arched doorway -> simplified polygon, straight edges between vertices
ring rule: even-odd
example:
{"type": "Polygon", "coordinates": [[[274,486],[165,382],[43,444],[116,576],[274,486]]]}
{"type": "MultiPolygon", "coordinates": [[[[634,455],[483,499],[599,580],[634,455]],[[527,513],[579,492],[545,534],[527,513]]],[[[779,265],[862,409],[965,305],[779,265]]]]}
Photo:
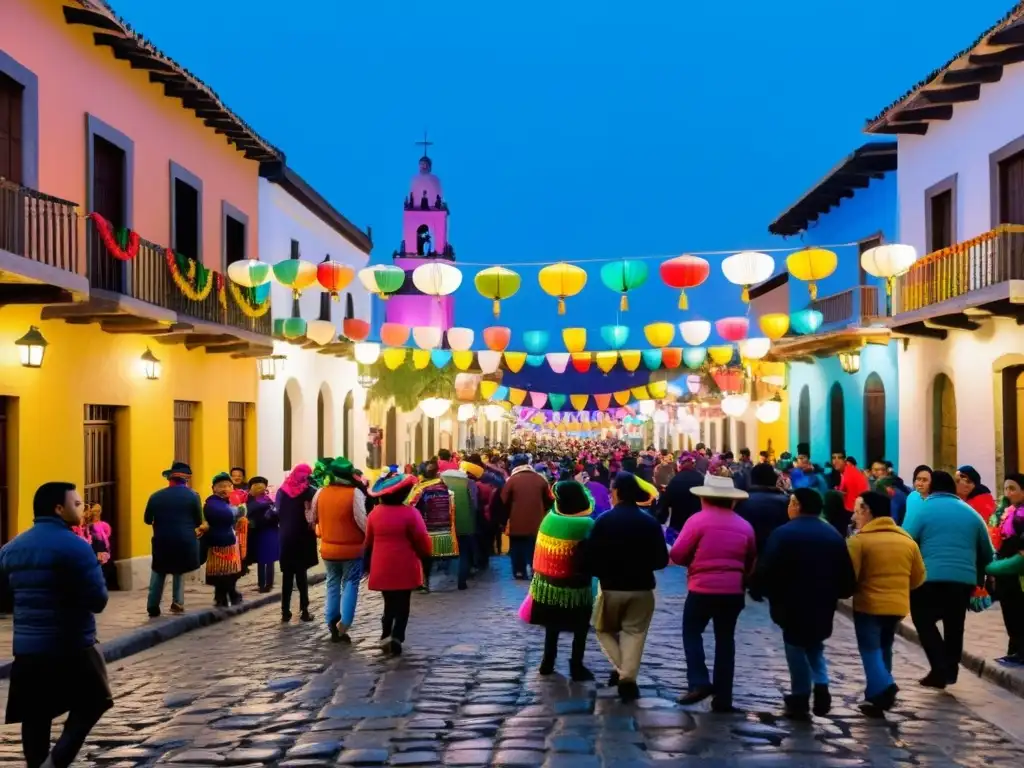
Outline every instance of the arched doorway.
{"type": "Polygon", "coordinates": [[[723,419],[722,436],[722,445],[721,449],[724,453],[732,450],[732,443],[731,439],[732,429],[732,418],[727,416],[723,419]]]}
{"type": "Polygon", "coordinates": [[[1004,462],[1007,472],[1019,472],[1024,462],[1024,415],[1024,365],[1013,365],[1002,369],[1003,442],[1004,462]]]}
{"type": "Polygon", "coordinates": [[[291,470],[298,461],[302,460],[302,438],[303,410],[302,391],[296,379],[290,379],[286,384],[283,395],[282,412],[282,469],[287,472],[291,470]]]}
{"type": "Polygon", "coordinates": [[[317,404],[317,450],[316,457],[319,458],[325,457],[325,406],[323,389],[318,393],[317,404]]]}
{"type": "Polygon", "coordinates": [[[398,429],[397,428],[397,412],[396,407],[392,406],[387,410],[384,440],[385,442],[385,463],[389,466],[397,464],[398,429]]]}
{"type": "Polygon", "coordinates": [[[873,461],[886,459],[886,396],[883,382],[877,373],[871,373],[865,382],[864,395],[865,441],[865,454],[862,458],[863,466],[867,467],[873,461]]]}
{"type": "Polygon", "coordinates": [[[423,427],[422,420],[417,422],[415,429],[414,446],[415,461],[420,462],[424,461],[427,457],[424,456],[423,449],[423,427]]]}
{"type": "Polygon", "coordinates": [[[946,374],[940,373],[934,378],[932,403],[933,409],[933,454],[932,461],[934,469],[952,472],[957,468],[957,418],[955,392],[952,381],[946,374]]]}
{"type": "Polygon", "coordinates": [[[831,454],[840,453],[846,451],[845,420],[845,406],[843,390],[839,383],[835,382],[831,388],[829,398],[830,447],[831,454]]]}
{"type": "Polygon", "coordinates": [[[800,391],[798,402],[798,430],[797,443],[809,446],[811,441],[811,411],[810,394],[808,385],[804,385],[800,391]]]}
{"type": "Polygon", "coordinates": [[[342,448],[343,456],[352,461],[352,449],[354,444],[353,437],[354,426],[353,422],[354,402],[354,397],[352,391],[349,391],[345,398],[343,408],[343,419],[341,424],[343,441],[342,448]]]}
{"type": "Polygon", "coordinates": [[[427,457],[431,458],[435,456],[435,446],[436,424],[436,420],[432,418],[428,418],[427,437],[427,457]]]}

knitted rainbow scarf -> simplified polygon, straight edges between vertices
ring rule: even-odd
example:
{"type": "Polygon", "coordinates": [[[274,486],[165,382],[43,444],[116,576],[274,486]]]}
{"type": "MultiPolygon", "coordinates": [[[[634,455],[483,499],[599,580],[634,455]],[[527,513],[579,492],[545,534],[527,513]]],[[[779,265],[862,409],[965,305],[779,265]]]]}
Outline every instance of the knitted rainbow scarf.
{"type": "Polygon", "coordinates": [[[579,544],[588,537],[594,524],[590,516],[567,516],[552,512],[543,519],[538,535],[533,563],[534,575],[531,585],[530,593],[535,602],[565,608],[576,608],[591,605],[593,600],[592,578],[580,570],[578,560],[579,544]]]}

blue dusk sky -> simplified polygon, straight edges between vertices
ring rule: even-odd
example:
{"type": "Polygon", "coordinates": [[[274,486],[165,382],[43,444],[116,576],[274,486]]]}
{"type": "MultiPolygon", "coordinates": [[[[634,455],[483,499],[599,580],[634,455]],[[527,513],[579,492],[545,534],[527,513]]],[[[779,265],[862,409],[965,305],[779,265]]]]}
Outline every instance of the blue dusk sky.
{"type": "MultiPolygon", "coordinates": [[[[548,260],[642,256],[779,246],[767,232],[767,225],[865,138],[863,123],[972,41],[1009,9],[1011,0],[793,0],[716,2],[575,0],[486,4],[477,0],[301,0],[285,3],[262,0],[112,0],[117,11],[158,46],[213,86],[229,106],[287,154],[288,163],[354,222],[374,229],[374,262],[388,262],[401,237],[402,200],[421,151],[413,143],[429,129],[432,155],[452,210],[450,233],[459,261],[507,265],[548,260]]],[[[536,284],[536,267],[522,267],[523,290],[504,306],[501,322],[519,331],[580,325],[593,329],[614,321],[619,299],[601,284],[597,267],[563,319],[536,284]]],[[[632,327],[630,346],[644,346],[641,327],[647,322],[742,312],[738,290],[725,281],[713,256],[712,279],[693,294],[685,317],[651,261],[651,276],[622,321],[632,327]]],[[[457,294],[457,323],[479,329],[491,323],[490,306],[471,286],[476,267],[466,266],[464,287],[457,294]]],[[[262,253],[271,263],[289,255],[262,253]]]]}

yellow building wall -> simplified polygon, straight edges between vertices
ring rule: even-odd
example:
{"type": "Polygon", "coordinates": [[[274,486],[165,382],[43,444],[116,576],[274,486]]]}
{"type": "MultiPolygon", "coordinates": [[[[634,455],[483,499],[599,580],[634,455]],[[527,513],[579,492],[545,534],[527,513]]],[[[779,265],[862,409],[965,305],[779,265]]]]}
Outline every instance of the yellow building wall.
{"type": "MultiPolygon", "coordinates": [[[[789,392],[783,388],[777,391],[781,401],[781,415],[779,419],[771,424],[757,422],[757,440],[758,450],[766,450],[770,439],[776,460],[784,452],[789,450],[789,392]]],[[[757,367],[757,376],[772,376],[785,377],[786,373],[785,363],[777,363],[761,362],[757,367]]]]}
{"type": "MultiPolygon", "coordinates": [[[[229,469],[228,438],[228,402],[256,403],[258,377],[254,362],[198,350],[189,351],[182,345],[164,345],[149,337],[133,334],[109,334],[92,325],[73,325],[58,321],[41,322],[39,307],[0,307],[0,396],[14,397],[8,427],[11,536],[32,525],[32,500],[36,487],[47,481],[70,481],[82,488],[85,480],[84,409],[86,404],[120,406],[115,425],[118,495],[117,519],[104,518],[114,526],[118,559],[150,555],[151,530],[142,520],[149,495],[166,484],[161,474],[173,461],[174,439],[173,404],[176,399],[201,403],[193,429],[192,462],[195,489],[205,497],[213,474],[229,469]],[[14,342],[32,325],[37,325],[49,344],[42,369],[22,368],[14,342]],[[148,345],[163,365],[160,380],[146,380],[140,359],[148,345]]],[[[254,465],[256,454],[255,408],[248,408],[246,431],[246,459],[254,465]]]]}

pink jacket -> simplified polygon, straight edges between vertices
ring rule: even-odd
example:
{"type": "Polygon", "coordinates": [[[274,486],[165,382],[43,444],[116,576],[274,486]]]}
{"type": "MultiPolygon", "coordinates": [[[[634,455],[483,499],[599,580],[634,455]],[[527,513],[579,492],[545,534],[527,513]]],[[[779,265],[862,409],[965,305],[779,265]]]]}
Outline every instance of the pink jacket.
{"type": "Polygon", "coordinates": [[[688,568],[688,589],[693,592],[715,594],[743,594],[746,579],[753,571],[756,558],[755,534],[751,525],[731,510],[715,506],[704,500],[703,510],[690,518],[683,527],[670,552],[671,562],[688,568]]]}

